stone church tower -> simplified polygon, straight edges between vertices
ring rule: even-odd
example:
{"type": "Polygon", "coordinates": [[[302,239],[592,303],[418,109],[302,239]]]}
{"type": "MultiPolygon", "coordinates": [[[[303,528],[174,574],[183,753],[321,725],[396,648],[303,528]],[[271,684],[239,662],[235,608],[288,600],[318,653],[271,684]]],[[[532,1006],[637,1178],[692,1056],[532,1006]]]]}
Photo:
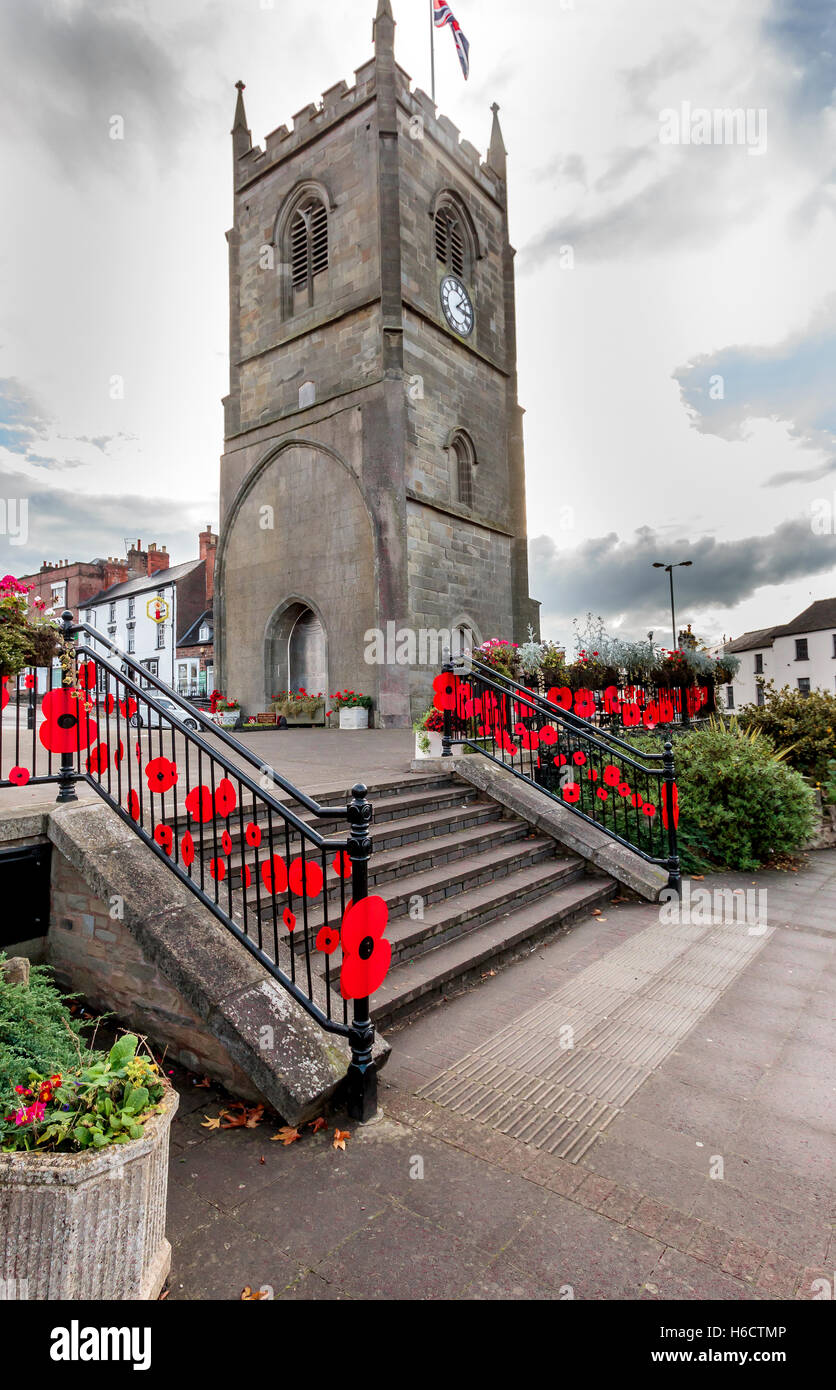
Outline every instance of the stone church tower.
{"type": "Polygon", "coordinates": [[[394,54],[395,25],[389,0],[379,0],[373,31],[375,57],[357,71],[352,89],[342,81],[267,137],[265,149],[252,146],[240,82],[233,130],[234,224],[230,234],[230,393],[225,402],[225,451],[221,466],[221,534],[216,571],[216,646],[219,686],[256,713],[281,689],[356,690],[373,696],[378,725],[402,726],[426,706],[434,669],[398,663],[391,650],[384,665],[366,663],[368,631],[470,628],[479,642],[495,635],[523,642],[530,623],[538,631],[538,605],[529,599],[522,416],[517,397],[514,270],[507,223],[506,156],[496,110],[486,163],[398,66],[394,54]]]}

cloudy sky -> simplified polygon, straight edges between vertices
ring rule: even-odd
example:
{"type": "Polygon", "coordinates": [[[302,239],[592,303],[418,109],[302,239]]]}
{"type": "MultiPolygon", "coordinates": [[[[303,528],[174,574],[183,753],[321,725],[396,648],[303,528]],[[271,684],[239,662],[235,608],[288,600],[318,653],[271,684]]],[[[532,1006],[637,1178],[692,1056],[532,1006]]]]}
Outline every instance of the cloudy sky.
{"type": "MultiPolygon", "coordinates": [[[[471,44],[472,78],[462,81],[448,31],[437,39],[439,105],[480,149],[488,144],[491,101],[499,101],[509,158],[512,234],[517,249],[521,397],[525,406],[533,594],[543,600],[544,634],[570,639],[572,617],[591,609],[624,634],[668,633],[667,582],[651,561],[694,560],[678,579],[679,611],[708,640],[787,620],[814,599],[836,594],[836,8],[826,0],[518,0],[454,0],[453,8],[471,44]],[[700,111],[739,109],[751,115],[741,139],[700,143],[700,111]]],[[[167,543],[176,563],[196,554],[196,532],[217,516],[217,481],[227,374],[226,230],[231,216],[230,130],[237,77],[245,79],[249,123],[256,141],[369,58],[372,0],[0,0],[0,141],[6,188],[0,238],[0,462],[7,533],[17,499],[28,498],[28,542],[15,547],[0,533],[0,567],[20,573],[49,559],[123,553],[126,537],[167,543]]],[[[394,0],[399,60],[420,87],[430,86],[426,0],[394,0]]]]}

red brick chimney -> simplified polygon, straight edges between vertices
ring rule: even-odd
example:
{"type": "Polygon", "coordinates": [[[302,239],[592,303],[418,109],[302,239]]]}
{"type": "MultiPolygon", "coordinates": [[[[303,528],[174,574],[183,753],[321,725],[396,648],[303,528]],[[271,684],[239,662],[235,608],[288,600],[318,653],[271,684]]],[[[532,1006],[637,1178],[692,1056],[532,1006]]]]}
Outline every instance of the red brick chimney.
{"type": "Polygon", "coordinates": [[[147,576],[151,577],[162,570],[168,569],[170,565],[170,557],[165,546],[158,547],[156,543],[149,543],[147,558],[147,576]]]}
{"type": "Polygon", "coordinates": [[[211,523],[208,523],[205,531],[199,534],[200,554],[200,559],[205,562],[205,598],[207,608],[212,606],[214,594],[214,578],[217,543],[218,537],[212,533],[211,523]]]}

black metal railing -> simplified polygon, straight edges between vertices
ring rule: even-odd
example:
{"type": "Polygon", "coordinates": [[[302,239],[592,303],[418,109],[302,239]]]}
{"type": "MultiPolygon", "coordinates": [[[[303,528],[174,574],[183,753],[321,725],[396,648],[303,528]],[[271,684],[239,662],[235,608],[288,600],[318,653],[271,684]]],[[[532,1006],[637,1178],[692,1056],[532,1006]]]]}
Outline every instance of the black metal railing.
{"type": "Polygon", "coordinates": [[[667,870],[669,887],[680,892],[681,874],[677,842],[678,803],[673,748],[669,739],[660,753],[646,752],[563,708],[482,663],[446,662],[436,683],[435,706],[443,712],[442,756],[450,756],[456,744],[490,758],[626,848],[667,870]]]}
{"type": "Polygon", "coordinates": [[[325,1030],[347,1038],[352,1054],[345,1084],[350,1115],[364,1121],[376,1113],[376,1073],[372,1055],[375,1034],[367,998],[352,998],[353,1010],[332,985],[331,956],[340,943],[340,927],[348,907],[367,897],[373,810],[362,783],[353,786],[348,806],[322,806],[260,760],[201,711],[86,624],[73,625],[71,612],[62,614],[63,664],[46,671],[22,671],[14,692],[10,678],[3,679],[3,717],[0,726],[0,787],[57,782],[59,801],[75,801],[77,783],[90,785],[148,847],[325,1030]],[[315,822],[346,823],[347,835],[334,839],[318,831],[315,822]],[[96,650],[96,642],[107,646],[108,657],[96,650]]]}

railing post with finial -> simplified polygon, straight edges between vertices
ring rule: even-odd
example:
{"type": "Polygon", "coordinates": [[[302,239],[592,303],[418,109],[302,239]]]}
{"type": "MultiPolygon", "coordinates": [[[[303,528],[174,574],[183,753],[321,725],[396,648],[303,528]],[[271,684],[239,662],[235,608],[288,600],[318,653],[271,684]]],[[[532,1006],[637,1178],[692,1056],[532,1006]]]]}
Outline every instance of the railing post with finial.
{"type": "MultiPolygon", "coordinates": [[[[452,711],[446,707],[443,711],[442,757],[452,757],[452,711]]],[[[450,650],[445,648],[443,652],[443,658],[442,673],[453,678],[454,672],[450,650]]]]}
{"type": "MultiPolygon", "coordinates": [[[[76,775],[73,752],[65,751],[60,754],[60,770],[58,782],[59,788],[57,800],[60,804],[77,800],[75,788],[76,775]]],[[[61,615],[61,628],[63,653],[64,657],[72,647],[73,613],[66,608],[61,615]]],[[[66,668],[62,667],[62,686],[64,682],[63,672],[66,668]]]]}
{"type": "MultiPolygon", "coordinates": [[[[374,1118],[378,1110],[376,1064],[373,1059],[375,1029],[370,1017],[369,997],[354,1000],[354,1010],[350,1033],[351,1059],[346,1078],[347,1107],[350,1118],[365,1123],[374,1118]]],[[[372,842],[369,832],[374,809],[366,797],[367,787],[359,782],[352,789],[348,812],[350,831],[347,848],[352,870],[352,905],[368,897],[368,866],[372,848],[372,842]]]]}
{"type": "Polygon", "coordinates": [[[668,885],[681,899],[682,887],[681,869],[678,848],[675,805],[675,767],[672,741],[668,739],[665,743],[663,757],[663,782],[662,793],[664,801],[668,843],[668,868],[669,876],[668,885]]]}

